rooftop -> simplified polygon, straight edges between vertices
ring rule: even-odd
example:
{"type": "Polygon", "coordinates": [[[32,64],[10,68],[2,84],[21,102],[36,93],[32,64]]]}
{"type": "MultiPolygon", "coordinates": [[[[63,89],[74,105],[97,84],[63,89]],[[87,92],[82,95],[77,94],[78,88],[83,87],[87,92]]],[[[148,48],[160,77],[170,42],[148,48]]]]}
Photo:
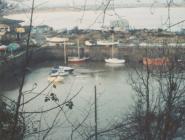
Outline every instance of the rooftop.
{"type": "Polygon", "coordinates": [[[14,20],[6,18],[0,17],[0,24],[14,25],[17,24],[24,22],[25,21],[19,20],[14,20]]]}

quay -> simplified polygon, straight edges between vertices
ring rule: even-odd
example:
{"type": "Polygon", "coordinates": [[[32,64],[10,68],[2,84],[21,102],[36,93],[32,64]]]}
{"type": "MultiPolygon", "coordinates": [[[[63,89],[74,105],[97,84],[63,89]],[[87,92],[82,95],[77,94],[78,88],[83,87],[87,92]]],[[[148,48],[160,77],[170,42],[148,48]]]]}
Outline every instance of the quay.
{"type": "MultiPolygon", "coordinates": [[[[184,55],[185,53],[185,47],[175,47],[170,48],[156,47],[151,48],[143,47],[128,47],[124,46],[122,47],[115,47],[114,50],[114,56],[120,58],[124,58],[126,61],[126,63],[141,63],[144,56],[145,58],[146,56],[146,52],[147,50],[147,55],[154,56],[162,56],[167,55],[175,57],[179,57],[184,55]]],[[[31,48],[29,53],[30,55],[29,60],[30,58],[30,65],[41,63],[45,61],[61,60],[61,64],[63,62],[64,65],[64,47],[62,46],[44,46],[46,47],[35,48],[31,48]]],[[[95,47],[84,47],[80,48],[80,55],[82,56],[86,56],[90,57],[90,61],[104,61],[104,59],[110,57],[111,55],[111,47],[99,47],[93,46],[95,47]]],[[[13,71],[19,70],[21,69],[25,59],[25,52],[22,52],[9,59],[6,61],[3,62],[5,63],[0,63],[0,76],[4,75],[6,73],[10,74],[13,71]]],[[[68,47],[66,51],[67,52],[67,56],[77,56],[77,47],[68,47]]]]}

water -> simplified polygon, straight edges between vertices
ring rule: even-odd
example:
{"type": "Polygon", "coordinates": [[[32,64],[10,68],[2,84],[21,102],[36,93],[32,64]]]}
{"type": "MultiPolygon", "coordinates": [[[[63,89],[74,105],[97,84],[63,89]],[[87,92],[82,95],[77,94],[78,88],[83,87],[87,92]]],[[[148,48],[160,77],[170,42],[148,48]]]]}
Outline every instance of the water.
{"type": "MultiPolygon", "coordinates": [[[[55,29],[73,28],[74,26],[78,26],[79,28],[88,29],[101,29],[102,25],[109,26],[111,21],[120,19],[124,19],[128,20],[130,27],[130,28],[143,29],[143,28],[154,29],[161,28],[166,29],[168,26],[167,18],[168,16],[168,12],[167,8],[147,7],[140,7],[138,8],[123,8],[112,10],[108,10],[105,16],[105,20],[103,23],[103,11],[98,10],[96,11],[84,11],[86,12],[80,11],[61,10],[53,11],[35,11],[34,16],[33,25],[41,25],[45,24],[51,26],[55,29]]],[[[185,8],[183,7],[174,7],[172,8],[171,9],[171,25],[172,25],[185,19],[185,8]]],[[[21,20],[26,21],[22,24],[27,25],[29,24],[29,20],[30,14],[28,13],[24,13],[20,14],[15,14],[7,16],[9,18],[21,20]]],[[[172,27],[172,30],[180,30],[180,29],[185,27],[185,23],[182,23],[172,27]]]]}
{"type": "MultiPolygon", "coordinates": [[[[63,110],[66,114],[67,118],[77,127],[79,121],[80,123],[89,112],[88,119],[84,122],[88,125],[94,125],[94,86],[97,86],[98,117],[98,128],[106,128],[115,122],[121,121],[121,118],[124,117],[124,113],[128,111],[128,108],[132,101],[132,91],[128,83],[128,73],[132,70],[125,65],[111,66],[106,64],[102,62],[100,63],[91,62],[86,64],[78,65],[70,65],[75,68],[74,74],[65,77],[64,82],[60,84],[56,84],[56,89],[51,86],[44,91],[40,96],[25,106],[25,111],[36,111],[48,109],[57,105],[55,102],[44,102],[45,97],[51,93],[51,91],[55,93],[59,100],[58,104],[72,97],[79,91],[81,92],[73,99],[74,106],[72,110],[69,110],[67,106],[64,106],[63,110]]],[[[37,83],[37,88],[33,90],[34,94],[25,94],[25,101],[31,98],[44,89],[48,84],[47,77],[52,65],[55,63],[48,63],[37,66],[35,66],[33,71],[26,76],[26,80],[24,88],[24,91],[30,90],[34,87],[34,83],[37,83]]],[[[64,113],[60,113],[56,124],[57,128],[52,131],[51,138],[57,140],[61,138],[68,139],[70,135],[71,131],[71,125],[66,119],[64,113]]],[[[42,128],[47,124],[51,124],[59,108],[42,115],[42,128]]],[[[4,91],[3,94],[7,96],[12,99],[16,100],[18,93],[18,89],[16,88],[4,91]]],[[[36,114],[34,121],[35,120],[39,119],[40,115],[36,114]]],[[[80,139],[82,138],[75,133],[76,139],[80,139]]]]}

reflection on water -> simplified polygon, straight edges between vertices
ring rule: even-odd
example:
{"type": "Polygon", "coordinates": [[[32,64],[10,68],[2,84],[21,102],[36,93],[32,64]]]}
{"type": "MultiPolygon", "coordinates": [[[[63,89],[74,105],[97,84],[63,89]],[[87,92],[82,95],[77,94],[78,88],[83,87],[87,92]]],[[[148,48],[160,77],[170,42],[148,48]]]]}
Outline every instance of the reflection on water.
{"type": "MultiPolygon", "coordinates": [[[[48,109],[56,106],[56,103],[51,101],[45,102],[45,98],[50,96],[51,92],[55,94],[59,100],[57,103],[58,105],[68,99],[72,98],[76,93],[80,92],[72,101],[74,105],[72,110],[69,110],[65,105],[63,109],[66,114],[61,113],[57,121],[57,130],[55,130],[56,134],[52,137],[56,137],[53,139],[58,139],[62,137],[67,139],[71,132],[70,124],[66,120],[66,116],[72,122],[77,125],[77,122],[80,122],[89,110],[90,114],[87,120],[86,124],[94,124],[94,111],[93,107],[94,99],[94,87],[96,84],[97,88],[98,116],[99,128],[107,127],[111,122],[119,120],[124,112],[127,111],[128,106],[131,102],[131,96],[132,92],[130,87],[127,82],[129,69],[127,66],[115,66],[108,65],[102,62],[98,63],[91,62],[86,64],[76,65],[69,65],[75,68],[74,73],[63,78],[65,83],[57,84],[55,89],[52,85],[48,86],[48,80],[47,81],[48,75],[51,69],[51,66],[57,64],[52,63],[40,65],[33,68],[32,72],[27,75],[25,84],[24,88],[25,96],[25,101],[31,98],[42,91],[44,88],[48,87],[39,97],[34,100],[25,106],[25,111],[35,111],[48,109]],[[31,94],[27,91],[32,89],[36,84],[36,87],[31,94]],[[57,132],[60,131],[60,133],[57,132]]],[[[44,114],[42,121],[43,126],[52,123],[50,120],[53,120],[55,116],[59,110],[57,109],[55,110],[44,114]]],[[[9,89],[8,91],[4,91],[3,95],[4,94],[12,99],[16,99],[18,94],[18,88],[15,89],[9,89]]]]}
{"type": "Polygon", "coordinates": [[[105,66],[116,68],[121,67],[122,67],[126,64],[120,64],[110,63],[106,63],[105,66]]]}

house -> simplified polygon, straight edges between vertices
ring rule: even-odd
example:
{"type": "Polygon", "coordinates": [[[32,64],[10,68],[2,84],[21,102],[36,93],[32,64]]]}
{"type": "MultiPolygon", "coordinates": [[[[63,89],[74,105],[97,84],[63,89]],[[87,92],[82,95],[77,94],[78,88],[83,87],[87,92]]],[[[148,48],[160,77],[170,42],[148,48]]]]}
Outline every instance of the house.
{"type": "Polygon", "coordinates": [[[21,20],[15,20],[6,18],[0,17],[0,24],[5,26],[6,28],[8,25],[9,31],[16,31],[14,30],[18,27],[20,27],[20,23],[24,22],[21,20]]]}
{"type": "Polygon", "coordinates": [[[20,23],[24,21],[18,20],[14,20],[1,17],[0,18],[0,40],[2,37],[3,36],[7,33],[13,32],[11,33],[16,33],[16,28],[19,27],[20,27],[20,23]]]}
{"type": "Polygon", "coordinates": [[[6,32],[10,32],[10,26],[9,26],[5,24],[0,24],[0,36],[3,36],[6,32]]]}

